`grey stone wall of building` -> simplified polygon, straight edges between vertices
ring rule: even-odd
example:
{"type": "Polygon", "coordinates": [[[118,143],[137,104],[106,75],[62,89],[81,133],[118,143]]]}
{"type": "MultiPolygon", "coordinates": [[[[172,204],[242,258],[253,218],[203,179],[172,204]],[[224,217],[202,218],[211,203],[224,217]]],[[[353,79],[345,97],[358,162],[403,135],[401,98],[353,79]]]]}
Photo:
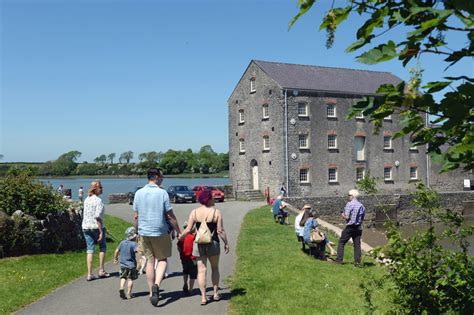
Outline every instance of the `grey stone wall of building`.
{"type": "Polygon", "coordinates": [[[457,169],[446,173],[438,173],[441,171],[442,165],[433,162],[431,163],[430,182],[430,186],[435,190],[444,192],[451,191],[464,191],[464,179],[470,179],[471,186],[474,186],[474,172],[466,172],[461,169],[457,169]]]}
{"type": "Polygon", "coordinates": [[[399,128],[399,116],[394,114],[391,120],[384,121],[383,127],[378,135],[373,134],[373,126],[364,119],[346,119],[357,96],[352,95],[299,92],[297,96],[288,97],[288,121],[294,120],[294,124],[289,123],[289,156],[296,153],[296,159],[290,158],[290,196],[344,195],[356,185],[356,168],[361,167],[370,172],[371,176],[382,178],[382,190],[400,193],[413,190],[414,186],[410,178],[410,167],[416,166],[418,171],[418,179],[425,182],[426,176],[426,156],[423,150],[410,150],[410,141],[406,138],[392,140],[392,149],[384,150],[383,143],[384,135],[394,135],[399,128]],[[354,146],[354,140],[355,136],[365,136],[365,160],[356,161],[354,146]],[[308,133],[310,138],[310,149],[300,150],[298,144],[298,137],[299,133],[308,133]],[[302,167],[310,170],[310,184],[299,183],[299,172],[302,167]],[[308,103],[309,117],[298,117],[298,103],[308,103]],[[337,149],[328,149],[328,134],[335,134],[337,138],[337,149]],[[392,166],[392,181],[383,181],[384,166],[392,166]],[[328,168],[337,168],[337,182],[330,183],[328,177],[328,168]],[[336,118],[327,118],[327,104],[334,104],[336,108],[336,118]],[[400,164],[397,168],[396,161],[400,164]]]}
{"type": "MultiPolygon", "coordinates": [[[[416,215],[415,208],[413,204],[413,195],[409,194],[393,195],[395,194],[382,194],[375,196],[360,196],[359,199],[366,208],[366,216],[365,225],[370,225],[375,218],[375,211],[377,206],[381,204],[386,205],[392,205],[396,211],[397,221],[402,224],[422,223],[423,221],[416,215]]],[[[343,223],[340,214],[348,201],[346,196],[341,196],[327,197],[323,196],[321,197],[302,197],[286,198],[285,201],[298,208],[302,208],[304,204],[311,204],[315,209],[319,210],[322,219],[326,220],[333,223],[343,223]]],[[[439,193],[441,204],[443,208],[448,209],[461,213],[464,207],[465,201],[474,200],[474,191],[467,191],[465,192],[453,192],[439,193]]]]}
{"type": "Polygon", "coordinates": [[[284,96],[279,86],[258,67],[252,63],[242,77],[228,101],[229,135],[229,174],[233,187],[233,192],[253,190],[252,166],[258,165],[258,186],[261,193],[269,186],[272,195],[276,195],[285,177],[284,146],[284,129],[283,125],[284,119],[284,96]],[[263,148],[263,136],[269,136],[270,149],[266,151],[263,148]],[[269,107],[269,118],[263,118],[263,107],[267,103],[269,107]],[[240,153],[239,140],[244,138],[245,146],[245,153],[240,153]],[[250,79],[255,79],[255,92],[250,92],[250,79]],[[244,111],[244,123],[239,123],[239,109],[244,111]]]}
{"type": "MultiPolygon", "coordinates": [[[[392,140],[391,149],[384,149],[384,136],[394,136],[400,128],[400,118],[398,114],[393,114],[390,120],[385,120],[379,134],[374,135],[374,126],[363,118],[346,119],[353,103],[364,96],[337,92],[300,91],[286,90],[278,84],[252,61],[228,99],[229,137],[229,171],[234,193],[253,190],[253,167],[258,166],[258,189],[263,193],[268,186],[272,197],[278,195],[282,183],[286,184],[288,172],[288,192],[290,197],[313,196],[342,196],[356,185],[356,168],[364,168],[366,173],[370,172],[371,176],[379,178],[381,182],[380,190],[387,192],[401,194],[413,191],[417,182],[427,183],[427,165],[425,148],[421,147],[413,149],[408,137],[392,140]],[[355,137],[365,137],[365,157],[359,161],[356,157],[355,137]],[[309,149],[299,149],[299,134],[309,134],[309,149]],[[306,103],[308,107],[308,117],[298,116],[298,103],[306,103]],[[328,134],[337,135],[337,149],[328,149],[328,134]],[[300,183],[300,169],[309,169],[309,183],[300,183]],[[337,182],[329,182],[328,173],[330,168],[337,168],[337,182]],[[333,104],[336,108],[336,118],[327,117],[327,104],[333,104]],[[288,112],[286,122],[288,126],[288,153],[285,147],[286,132],[285,127],[285,99],[288,112]],[[392,167],[392,180],[384,180],[384,167],[392,167]],[[263,136],[269,137],[270,150],[263,150],[263,136]],[[269,118],[263,119],[263,104],[269,105],[269,118]],[[410,167],[417,167],[416,180],[410,177],[410,167]],[[239,151],[239,140],[244,139],[245,153],[239,151]],[[243,110],[245,119],[244,123],[239,123],[239,110],[243,110]],[[255,84],[255,92],[250,91],[251,79],[255,84]]],[[[457,172],[438,175],[434,164],[429,175],[432,187],[440,191],[463,191],[463,180],[467,175],[457,172]]],[[[472,172],[469,176],[474,181],[472,172]]]]}

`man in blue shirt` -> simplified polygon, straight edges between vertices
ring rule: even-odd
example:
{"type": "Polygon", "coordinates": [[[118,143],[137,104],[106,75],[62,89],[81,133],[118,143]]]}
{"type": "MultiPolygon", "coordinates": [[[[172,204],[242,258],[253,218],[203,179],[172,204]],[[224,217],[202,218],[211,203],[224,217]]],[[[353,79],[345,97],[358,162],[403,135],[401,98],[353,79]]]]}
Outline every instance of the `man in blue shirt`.
{"type": "Polygon", "coordinates": [[[148,262],[146,268],[146,274],[147,280],[150,290],[150,301],[152,305],[157,306],[159,299],[159,287],[164,276],[167,264],[167,258],[171,256],[171,239],[169,233],[168,221],[177,233],[180,234],[179,226],[170,204],[168,193],[160,187],[163,180],[163,175],[160,169],[152,168],[147,172],[148,184],[135,193],[133,206],[134,214],[134,218],[138,225],[138,232],[142,239],[144,252],[148,262]],[[156,269],[154,271],[155,259],[159,260],[156,269]]]}
{"type": "Polygon", "coordinates": [[[353,189],[348,192],[348,198],[349,200],[346,205],[344,211],[341,215],[346,221],[346,227],[342,232],[339,241],[337,250],[337,254],[336,263],[342,263],[344,255],[344,249],[345,245],[350,238],[352,238],[354,246],[354,258],[356,266],[360,266],[361,260],[361,245],[362,225],[365,215],[365,207],[356,199],[359,195],[359,191],[353,189]]]}
{"type": "Polygon", "coordinates": [[[283,195],[279,195],[272,205],[272,213],[273,213],[275,220],[279,214],[285,220],[280,222],[281,224],[286,223],[284,224],[289,224],[289,219],[288,212],[287,212],[283,210],[286,205],[287,205],[283,200],[283,195]]]}

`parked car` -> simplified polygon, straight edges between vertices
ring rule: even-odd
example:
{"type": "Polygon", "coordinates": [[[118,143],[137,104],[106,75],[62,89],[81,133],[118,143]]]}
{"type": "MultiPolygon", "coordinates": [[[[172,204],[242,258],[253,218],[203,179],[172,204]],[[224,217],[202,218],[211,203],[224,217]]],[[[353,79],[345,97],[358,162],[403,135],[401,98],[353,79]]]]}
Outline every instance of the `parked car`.
{"type": "Polygon", "coordinates": [[[193,187],[193,191],[196,197],[196,199],[200,197],[198,196],[205,190],[211,190],[213,198],[216,202],[224,202],[225,196],[224,192],[221,190],[213,186],[208,186],[198,185],[200,186],[195,186],[193,187]]]}
{"type": "Polygon", "coordinates": [[[181,186],[169,186],[167,190],[170,200],[174,203],[191,201],[193,203],[197,202],[196,201],[196,197],[193,191],[188,188],[188,186],[184,186],[180,185],[181,186]]]}
{"type": "Polygon", "coordinates": [[[129,192],[128,195],[129,201],[129,205],[133,205],[134,197],[135,193],[140,189],[143,187],[136,187],[134,191],[135,192],[129,192]]]}

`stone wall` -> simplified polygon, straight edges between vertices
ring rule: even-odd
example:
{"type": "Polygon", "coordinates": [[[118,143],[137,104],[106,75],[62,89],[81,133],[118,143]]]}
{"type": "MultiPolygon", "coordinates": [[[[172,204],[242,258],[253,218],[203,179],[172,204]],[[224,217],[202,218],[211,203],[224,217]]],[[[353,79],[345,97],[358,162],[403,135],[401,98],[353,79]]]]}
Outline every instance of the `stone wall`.
{"type": "Polygon", "coordinates": [[[85,242],[82,231],[82,218],[81,214],[72,209],[55,213],[49,213],[44,220],[39,220],[18,210],[11,217],[0,211],[0,229],[1,233],[0,242],[0,257],[9,256],[16,256],[28,254],[49,253],[56,253],[70,250],[85,249],[85,242]]]}
{"type": "Polygon", "coordinates": [[[228,100],[229,151],[229,172],[234,191],[244,191],[253,190],[253,168],[256,167],[258,175],[258,188],[262,193],[269,186],[272,196],[277,194],[285,177],[285,164],[284,153],[285,144],[284,137],[284,94],[281,88],[255,64],[251,63],[245,72],[228,100]],[[263,150],[263,136],[268,136],[269,142],[269,150],[263,150]],[[243,138],[245,145],[245,152],[240,152],[239,142],[243,138]],[[250,79],[255,79],[255,92],[250,91],[250,79]],[[263,117],[263,105],[268,105],[268,118],[263,117]],[[244,122],[239,122],[239,109],[244,111],[244,122]]]}
{"type": "MultiPolygon", "coordinates": [[[[360,196],[359,200],[363,203],[366,208],[366,217],[365,224],[370,225],[375,219],[375,211],[378,205],[391,205],[396,212],[397,221],[401,224],[422,223],[415,214],[415,207],[413,204],[413,196],[408,194],[396,195],[388,195],[366,196],[360,196]]],[[[334,223],[342,223],[340,215],[347,201],[347,196],[335,196],[333,197],[307,197],[285,198],[285,201],[298,208],[302,208],[304,204],[310,204],[319,211],[322,219],[334,223]]],[[[466,200],[474,200],[474,191],[467,192],[453,192],[439,193],[441,203],[443,208],[450,209],[459,213],[462,212],[466,200]]]]}

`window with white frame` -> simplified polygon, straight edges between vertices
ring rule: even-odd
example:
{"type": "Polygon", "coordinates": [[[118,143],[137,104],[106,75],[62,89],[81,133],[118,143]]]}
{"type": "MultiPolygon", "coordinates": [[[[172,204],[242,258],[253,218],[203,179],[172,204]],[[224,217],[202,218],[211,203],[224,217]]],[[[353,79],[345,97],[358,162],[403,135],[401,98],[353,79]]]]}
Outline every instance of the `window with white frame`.
{"type": "Polygon", "coordinates": [[[244,111],[242,108],[240,111],[239,109],[239,123],[241,124],[245,122],[244,111]]]}
{"type": "Polygon", "coordinates": [[[337,168],[329,168],[328,171],[328,178],[329,182],[337,182],[337,168]]]}
{"type": "Polygon", "coordinates": [[[355,117],[357,119],[364,119],[365,117],[363,113],[364,112],[360,112],[356,114],[355,117]]]}
{"type": "Polygon", "coordinates": [[[262,107],[263,113],[263,119],[268,119],[269,117],[269,106],[268,104],[264,104],[262,107]]]}
{"type": "Polygon", "coordinates": [[[391,181],[392,179],[392,167],[384,167],[384,180],[387,181],[391,181]]]}
{"type": "Polygon", "coordinates": [[[256,92],[256,89],[255,78],[251,78],[250,81],[250,92],[252,93],[256,92]]]}
{"type": "Polygon", "coordinates": [[[361,180],[365,177],[365,168],[361,167],[357,167],[359,168],[356,168],[356,180],[357,182],[361,180]]]}
{"type": "Polygon", "coordinates": [[[410,169],[410,180],[417,180],[418,178],[417,167],[415,166],[411,166],[410,169]]]}
{"type": "Polygon", "coordinates": [[[245,141],[244,139],[240,139],[239,142],[239,148],[240,152],[245,152],[245,141]]]}
{"type": "Polygon", "coordinates": [[[410,151],[414,151],[418,150],[417,146],[415,145],[411,142],[410,143],[410,147],[409,149],[410,151]]]}
{"type": "Polygon", "coordinates": [[[384,136],[384,149],[389,150],[387,149],[392,149],[392,140],[391,136],[384,136]]]}
{"type": "Polygon", "coordinates": [[[309,174],[309,170],[307,169],[300,169],[299,180],[300,178],[300,183],[309,183],[310,181],[309,174]]]}
{"type": "Polygon", "coordinates": [[[308,104],[306,103],[301,102],[299,103],[298,104],[298,116],[301,117],[307,117],[308,115],[308,104]]]}
{"type": "Polygon", "coordinates": [[[270,145],[269,136],[263,136],[263,150],[268,151],[270,150],[270,145]]]}
{"type": "Polygon", "coordinates": [[[328,104],[327,107],[327,117],[336,117],[336,106],[333,104],[328,104]]]}
{"type": "Polygon", "coordinates": [[[365,159],[365,137],[363,136],[356,136],[354,139],[354,148],[355,160],[360,161],[364,161],[365,159]]]}
{"type": "Polygon", "coordinates": [[[392,115],[389,115],[385,117],[384,116],[383,120],[392,120],[392,115]]]}
{"type": "Polygon", "coordinates": [[[298,144],[299,142],[299,148],[302,149],[307,149],[309,148],[308,139],[308,134],[299,134],[299,139],[298,144]]]}
{"type": "Polygon", "coordinates": [[[328,149],[337,149],[337,135],[328,135],[328,149]]]}

